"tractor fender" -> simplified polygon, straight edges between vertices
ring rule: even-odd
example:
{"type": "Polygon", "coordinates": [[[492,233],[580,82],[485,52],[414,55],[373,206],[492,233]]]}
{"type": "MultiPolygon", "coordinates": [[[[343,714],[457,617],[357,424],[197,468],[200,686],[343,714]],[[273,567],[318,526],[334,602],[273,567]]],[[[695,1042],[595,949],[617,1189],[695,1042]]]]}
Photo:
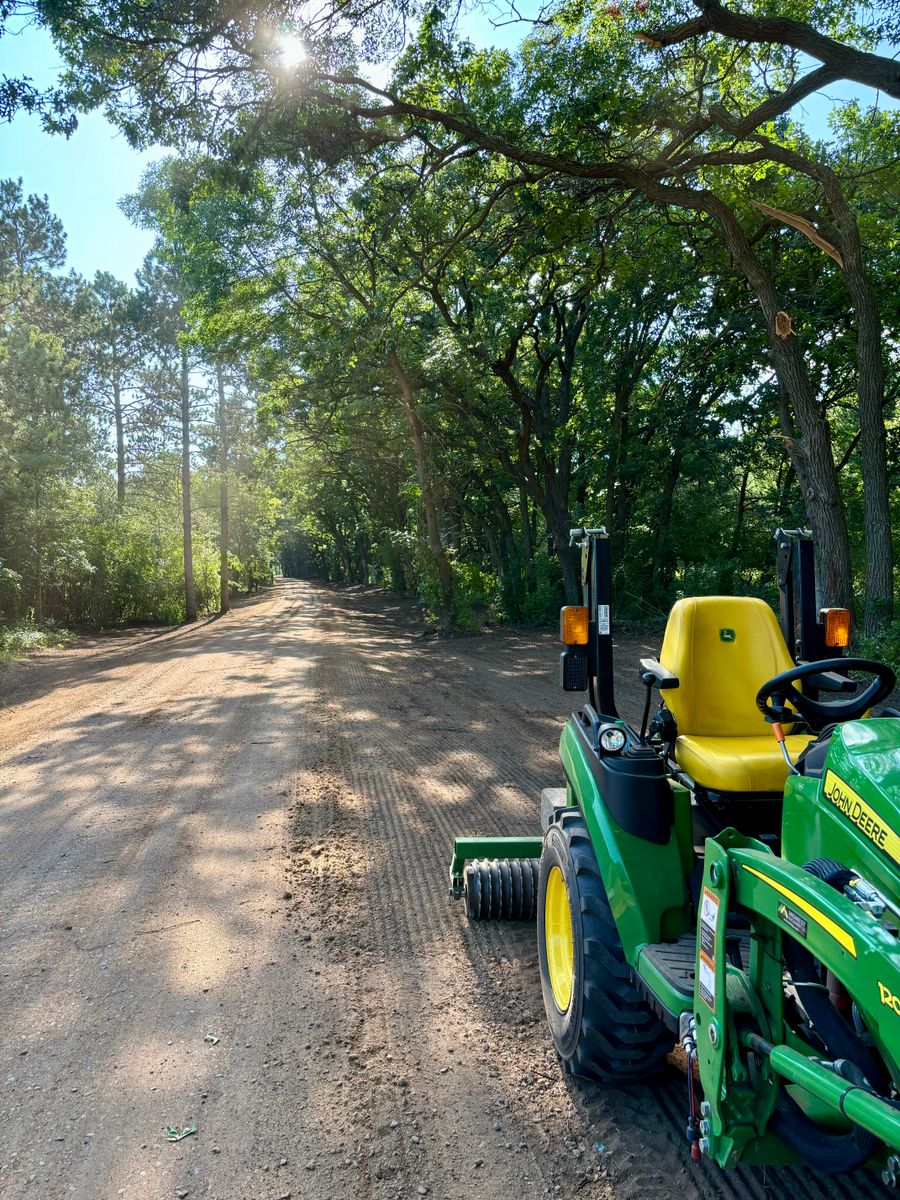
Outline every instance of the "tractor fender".
{"type": "MultiPolygon", "coordinates": [[[[664,840],[660,840],[659,820],[652,821],[651,838],[641,836],[633,820],[629,831],[614,816],[601,791],[590,755],[597,755],[580,735],[576,713],[564,728],[560,743],[560,755],[572,799],[582,812],[588,828],[611,909],[628,963],[635,967],[642,945],[676,938],[692,927],[685,867],[677,833],[678,812],[668,826],[664,840]]],[[[689,797],[686,790],[665,780],[673,806],[686,805],[689,821],[689,797]]],[[[643,796],[634,791],[632,815],[639,810],[649,794],[659,797],[657,780],[649,779],[643,796]]]]}

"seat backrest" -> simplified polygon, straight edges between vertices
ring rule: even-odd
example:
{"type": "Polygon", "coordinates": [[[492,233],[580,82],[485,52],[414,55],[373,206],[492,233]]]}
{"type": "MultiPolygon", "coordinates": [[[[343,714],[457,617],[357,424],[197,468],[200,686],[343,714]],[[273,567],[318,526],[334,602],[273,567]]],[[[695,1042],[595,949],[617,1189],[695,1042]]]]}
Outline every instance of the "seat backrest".
{"type": "Polygon", "coordinates": [[[758,689],[766,680],[794,666],[772,609],[761,599],[745,597],[693,597],[677,601],[670,612],[660,657],[661,664],[680,678],[679,688],[665,691],[665,699],[676,720],[679,733],[700,736],[764,736],[769,732],[754,702],[758,689]]]}

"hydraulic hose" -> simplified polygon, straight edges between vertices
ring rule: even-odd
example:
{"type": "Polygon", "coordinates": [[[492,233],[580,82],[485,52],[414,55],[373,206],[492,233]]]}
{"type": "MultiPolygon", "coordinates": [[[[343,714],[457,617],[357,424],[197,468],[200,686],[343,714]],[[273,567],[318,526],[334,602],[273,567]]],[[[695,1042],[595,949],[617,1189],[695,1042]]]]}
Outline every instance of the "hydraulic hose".
{"type": "Polygon", "coordinates": [[[834,1059],[843,1058],[855,1064],[875,1090],[882,1093],[887,1090],[890,1082],[886,1070],[834,1007],[827,990],[820,981],[815,961],[810,952],[786,935],[783,939],[784,958],[800,1000],[817,1034],[834,1059]]]}

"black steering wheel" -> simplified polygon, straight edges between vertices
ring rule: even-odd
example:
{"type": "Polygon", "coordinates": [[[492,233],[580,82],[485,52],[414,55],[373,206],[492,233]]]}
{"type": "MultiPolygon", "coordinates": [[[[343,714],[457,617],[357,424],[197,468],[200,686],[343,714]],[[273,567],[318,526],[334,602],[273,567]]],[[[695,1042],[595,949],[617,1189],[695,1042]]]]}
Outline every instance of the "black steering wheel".
{"type": "Polygon", "coordinates": [[[885,699],[895,687],[896,677],[891,668],[877,661],[857,658],[836,658],[803,664],[769,679],[758,691],[755,701],[759,710],[769,723],[789,723],[796,720],[796,713],[800,714],[812,728],[818,730],[822,725],[858,719],[873,705],[885,699]],[[823,672],[836,671],[842,674],[848,670],[861,671],[876,677],[863,691],[849,699],[827,703],[812,699],[798,690],[794,682],[823,672]],[[795,712],[786,707],[789,701],[795,712]]]}

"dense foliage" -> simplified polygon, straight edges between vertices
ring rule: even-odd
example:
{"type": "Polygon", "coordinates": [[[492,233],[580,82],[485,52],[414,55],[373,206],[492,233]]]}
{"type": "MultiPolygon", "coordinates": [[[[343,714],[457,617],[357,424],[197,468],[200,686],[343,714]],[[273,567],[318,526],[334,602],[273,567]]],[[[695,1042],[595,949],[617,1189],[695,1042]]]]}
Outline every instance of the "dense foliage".
{"type": "MultiPolygon", "coordinates": [[[[91,282],[63,273],[65,234],[43,199],[23,195],[20,182],[0,184],[0,304],[4,316],[0,335],[0,616],[20,625],[3,643],[7,653],[37,643],[42,628],[54,642],[53,621],[92,626],[131,621],[178,622],[186,612],[180,461],[180,368],[183,355],[171,296],[161,285],[161,263],[149,260],[135,289],[101,273],[91,282]]],[[[223,420],[228,432],[227,470],[232,488],[231,583],[238,588],[252,587],[270,577],[278,508],[261,474],[255,409],[244,377],[233,369],[227,373],[223,420]]],[[[190,484],[194,492],[192,561],[197,610],[208,613],[219,607],[219,440],[223,423],[210,423],[220,402],[210,384],[207,362],[196,356],[188,379],[190,484]]]]}
{"type": "MultiPolygon", "coordinates": [[[[580,522],[605,524],[612,538],[620,613],[652,617],[685,592],[773,590],[773,528],[809,524],[819,545],[822,602],[855,603],[869,638],[892,637],[898,470],[898,192],[900,72],[890,55],[898,34],[895,8],[749,0],[739,14],[713,0],[638,0],[633,6],[570,0],[540,10],[517,49],[487,50],[439,8],[392,5],[190,4],[25,5],[53,34],[70,69],[50,93],[7,80],[5,104],[41,110],[49,127],[66,130],[78,109],[102,104],[135,143],[164,140],[180,153],[153,170],[131,212],[159,232],[158,272],[132,295],[107,279],[94,281],[91,337],[85,336],[79,282],[61,277],[54,235],[24,271],[6,341],[0,409],[20,412],[14,449],[19,499],[8,504],[2,555],[29,596],[52,590],[61,609],[94,618],[89,596],[158,596],[154,611],[175,615],[179,599],[163,595],[177,560],[179,487],[171,431],[188,354],[238,373],[257,413],[242,453],[251,560],[270,537],[278,504],[281,560],[287,571],[416,590],[442,626],[466,625],[486,614],[513,621],[543,621],[579,587],[567,531],[580,522]],[[119,425],[110,361],[147,451],[126,486],[110,465],[119,425]],[[842,78],[856,82],[860,96],[810,121],[802,103],[842,78]],[[160,498],[171,543],[148,519],[150,494],[160,498]],[[110,357],[110,321],[124,340],[110,357]]],[[[214,433],[181,461],[211,490],[219,467],[214,433]]],[[[202,594],[215,535],[201,517],[194,520],[197,585],[202,594]]],[[[27,228],[53,223],[34,201],[27,228]]]]}

